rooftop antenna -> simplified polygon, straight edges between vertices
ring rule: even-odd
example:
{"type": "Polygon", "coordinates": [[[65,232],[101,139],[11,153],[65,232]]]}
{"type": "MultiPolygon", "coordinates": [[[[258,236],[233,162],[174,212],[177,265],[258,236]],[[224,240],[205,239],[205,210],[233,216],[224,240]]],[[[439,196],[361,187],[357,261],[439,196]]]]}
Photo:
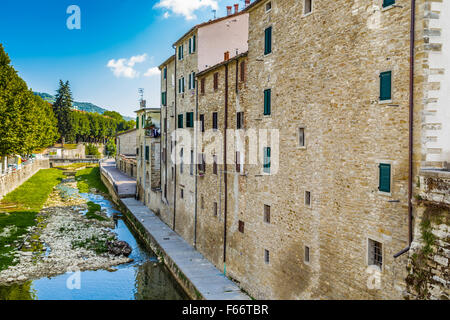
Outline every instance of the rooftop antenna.
{"type": "Polygon", "coordinates": [[[145,88],[139,88],[138,91],[140,98],[139,102],[140,101],[143,101],[144,89],[145,88]]]}
{"type": "Polygon", "coordinates": [[[217,10],[212,10],[212,11],[214,15],[214,19],[216,19],[216,16],[217,10]]]}

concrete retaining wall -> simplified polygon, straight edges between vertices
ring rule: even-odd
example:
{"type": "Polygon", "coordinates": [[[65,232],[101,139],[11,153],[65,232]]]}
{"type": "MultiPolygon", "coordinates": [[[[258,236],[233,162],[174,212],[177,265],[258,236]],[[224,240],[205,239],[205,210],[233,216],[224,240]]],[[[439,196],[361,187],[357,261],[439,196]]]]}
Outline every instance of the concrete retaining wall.
{"type": "Polygon", "coordinates": [[[22,169],[5,175],[0,177],[0,200],[7,194],[14,190],[21,185],[41,169],[49,169],[49,160],[34,160],[32,164],[26,165],[22,167],[22,169]]]}

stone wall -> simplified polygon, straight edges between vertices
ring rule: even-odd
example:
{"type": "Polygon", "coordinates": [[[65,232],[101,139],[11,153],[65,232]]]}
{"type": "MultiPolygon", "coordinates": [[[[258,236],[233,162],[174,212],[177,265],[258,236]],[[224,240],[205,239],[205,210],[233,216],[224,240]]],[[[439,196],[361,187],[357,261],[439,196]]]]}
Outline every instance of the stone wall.
{"type": "Polygon", "coordinates": [[[41,169],[49,169],[49,160],[34,160],[32,164],[26,165],[21,168],[23,169],[1,176],[0,177],[0,200],[7,194],[14,190],[21,185],[41,169]]]}
{"type": "Polygon", "coordinates": [[[421,191],[416,198],[416,213],[414,227],[414,240],[409,253],[407,285],[406,299],[441,299],[446,300],[450,299],[450,269],[449,265],[450,253],[450,172],[430,171],[422,171],[419,179],[417,182],[421,191]]]}

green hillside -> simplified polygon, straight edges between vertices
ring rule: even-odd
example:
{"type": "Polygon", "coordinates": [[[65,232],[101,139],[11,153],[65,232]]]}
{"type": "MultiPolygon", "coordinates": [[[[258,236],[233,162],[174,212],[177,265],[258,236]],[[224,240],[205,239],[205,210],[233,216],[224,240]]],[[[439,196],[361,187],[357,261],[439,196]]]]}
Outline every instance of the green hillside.
{"type": "MultiPolygon", "coordinates": [[[[104,113],[109,110],[100,107],[88,102],[78,102],[74,101],[73,106],[78,110],[93,113],[104,114],[104,113]]],[[[46,101],[52,104],[55,102],[55,97],[47,93],[35,92],[33,93],[38,96],[39,96],[46,101]]],[[[124,120],[127,121],[133,120],[133,118],[124,116],[123,117],[124,120]]]]}

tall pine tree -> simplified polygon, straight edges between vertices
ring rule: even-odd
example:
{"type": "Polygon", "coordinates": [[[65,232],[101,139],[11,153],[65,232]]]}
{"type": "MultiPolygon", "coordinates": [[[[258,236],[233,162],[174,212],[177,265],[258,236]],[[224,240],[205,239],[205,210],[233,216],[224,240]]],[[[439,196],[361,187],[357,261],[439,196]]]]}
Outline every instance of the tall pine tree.
{"type": "Polygon", "coordinates": [[[59,88],[57,91],[55,102],[53,105],[53,110],[55,114],[58,121],[58,130],[62,140],[63,145],[66,140],[72,138],[72,120],[70,115],[73,101],[72,94],[70,89],[69,80],[64,83],[61,79],[59,83],[59,88]]]}

